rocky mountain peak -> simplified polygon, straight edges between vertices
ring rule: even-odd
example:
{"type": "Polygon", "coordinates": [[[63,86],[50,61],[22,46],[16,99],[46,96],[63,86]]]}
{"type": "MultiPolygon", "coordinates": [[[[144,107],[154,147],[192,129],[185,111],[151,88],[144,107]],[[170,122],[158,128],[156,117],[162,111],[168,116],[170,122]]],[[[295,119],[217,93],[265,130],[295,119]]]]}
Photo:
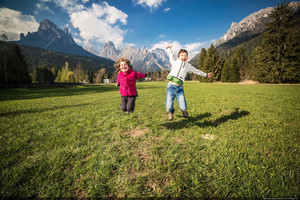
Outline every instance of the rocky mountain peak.
{"type": "Polygon", "coordinates": [[[20,41],[16,41],[17,43],[37,47],[44,49],[65,53],[79,55],[83,55],[93,57],[98,57],[85,50],[80,46],[76,44],[72,36],[69,32],[68,27],[63,30],[57,27],[54,23],[47,19],[46,19],[41,22],[37,31],[32,33],[28,32],[29,33],[25,36],[22,32],[20,35],[20,41]]]}
{"type": "MultiPolygon", "coordinates": [[[[273,19],[269,17],[274,8],[273,7],[269,7],[264,9],[263,9],[248,16],[242,20],[238,23],[233,22],[230,28],[225,35],[215,42],[215,46],[219,46],[225,43],[234,39],[237,40],[240,38],[245,38],[250,39],[259,34],[260,34],[266,30],[265,23],[269,22],[273,19]]],[[[292,11],[297,12],[300,8],[300,2],[291,2],[290,4],[292,11]]]]}
{"type": "Polygon", "coordinates": [[[157,49],[153,51],[149,51],[146,47],[142,47],[142,49],[139,49],[132,46],[127,46],[123,48],[120,50],[116,50],[115,45],[111,42],[106,42],[103,47],[99,56],[111,59],[115,61],[117,61],[119,58],[124,57],[130,60],[135,70],[140,70],[143,72],[157,71],[161,71],[163,69],[169,69],[170,65],[168,57],[164,50],[160,49],[157,49]]]}
{"type": "Polygon", "coordinates": [[[119,53],[116,49],[114,43],[110,41],[109,41],[105,43],[100,53],[100,56],[111,59],[115,61],[119,58],[116,57],[118,57],[118,53],[119,53]]]}

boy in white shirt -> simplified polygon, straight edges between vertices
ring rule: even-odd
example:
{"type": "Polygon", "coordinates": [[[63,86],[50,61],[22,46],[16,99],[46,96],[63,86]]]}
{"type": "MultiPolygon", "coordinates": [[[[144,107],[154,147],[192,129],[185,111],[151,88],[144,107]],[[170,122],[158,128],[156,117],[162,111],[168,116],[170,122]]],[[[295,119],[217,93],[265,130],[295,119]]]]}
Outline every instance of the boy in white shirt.
{"type": "Polygon", "coordinates": [[[188,59],[188,53],[185,49],[181,49],[178,54],[178,57],[175,61],[175,58],[173,54],[171,49],[172,45],[168,45],[166,48],[171,64],[172,65],[171,70],[167,78],[169,82],[167,86],[166,98],[165,102],[166,108],[168,112],[168,117],[169,121],[173,120],[173,115],[175,111],[173,107],[174,98],[176,97],[179,107],[182,112],[184,117],[187,118],[188,116],[187,108],[186,103],[183,87],[183,85],[187,72],[191,72],[198,75],[205,77],[211,78],[213,75],[212,73],[206,73],[198,69],[197,69],[190,64],[186,62],[188,59]]]}

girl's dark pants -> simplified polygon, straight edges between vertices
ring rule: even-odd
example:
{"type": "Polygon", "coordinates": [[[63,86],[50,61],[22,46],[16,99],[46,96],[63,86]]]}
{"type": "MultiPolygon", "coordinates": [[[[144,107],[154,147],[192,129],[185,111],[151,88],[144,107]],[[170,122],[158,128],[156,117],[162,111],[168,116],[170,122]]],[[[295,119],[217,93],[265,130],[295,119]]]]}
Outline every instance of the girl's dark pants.
{"type": "Polygon", "coordinates": [[[135,103],[136,97],[121,96],[121,110],[125,112],[125,111],[129,112],[133,112],[135,107],[135,103]]]}

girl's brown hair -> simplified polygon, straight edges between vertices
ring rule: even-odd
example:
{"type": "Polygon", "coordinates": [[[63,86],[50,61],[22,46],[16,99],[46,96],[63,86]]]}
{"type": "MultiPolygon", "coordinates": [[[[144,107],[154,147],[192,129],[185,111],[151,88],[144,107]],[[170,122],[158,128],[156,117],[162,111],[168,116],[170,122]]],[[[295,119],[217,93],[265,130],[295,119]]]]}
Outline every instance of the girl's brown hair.
{"type": "Polygon", "coordinates": [[[180,49],[178,53],[178,58],[180,54],[183,53],[187,53],[188,55],[188,51],[184,49],[180,49]]]}
{"type": "Polygon", "coordinates": [[[114,65],[117,71],[118,72],[122,71],[120,69],[120,65],[122,61],[124,61],[128,64],[128,68],[131,69],[132,69],[132,65],[130,64],[130,60],[123,57],[119,59],[114,65]]]}

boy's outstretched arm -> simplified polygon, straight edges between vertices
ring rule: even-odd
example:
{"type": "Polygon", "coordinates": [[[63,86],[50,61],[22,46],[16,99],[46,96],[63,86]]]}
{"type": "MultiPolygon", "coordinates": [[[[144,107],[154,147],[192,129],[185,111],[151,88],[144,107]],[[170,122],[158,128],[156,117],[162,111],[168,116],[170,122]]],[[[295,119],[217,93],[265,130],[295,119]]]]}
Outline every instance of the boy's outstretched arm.
{"type": "Polygon", "coordinates": [[[209,72],[207,76],[208,78],[212,78],[214,74],[211,72],[209,72]]]}
{"type": "Polygon", "coordinates": [[[175,58],[172,52],[171,47],[174,45],[168,45],[166,48],[167,53],[169,57],[170,62],[176,61],[175,60],[175,58]]]}
{"type": "Polygon", "coordinates": [[[212,78],[214,74],[210,72],[208,73],[206,73],[202,71],[201,70],[196,68],[190,64],[186,65],[189,67],[189,72],[191,72],[198,75],[209,78],[212,78]]]}

